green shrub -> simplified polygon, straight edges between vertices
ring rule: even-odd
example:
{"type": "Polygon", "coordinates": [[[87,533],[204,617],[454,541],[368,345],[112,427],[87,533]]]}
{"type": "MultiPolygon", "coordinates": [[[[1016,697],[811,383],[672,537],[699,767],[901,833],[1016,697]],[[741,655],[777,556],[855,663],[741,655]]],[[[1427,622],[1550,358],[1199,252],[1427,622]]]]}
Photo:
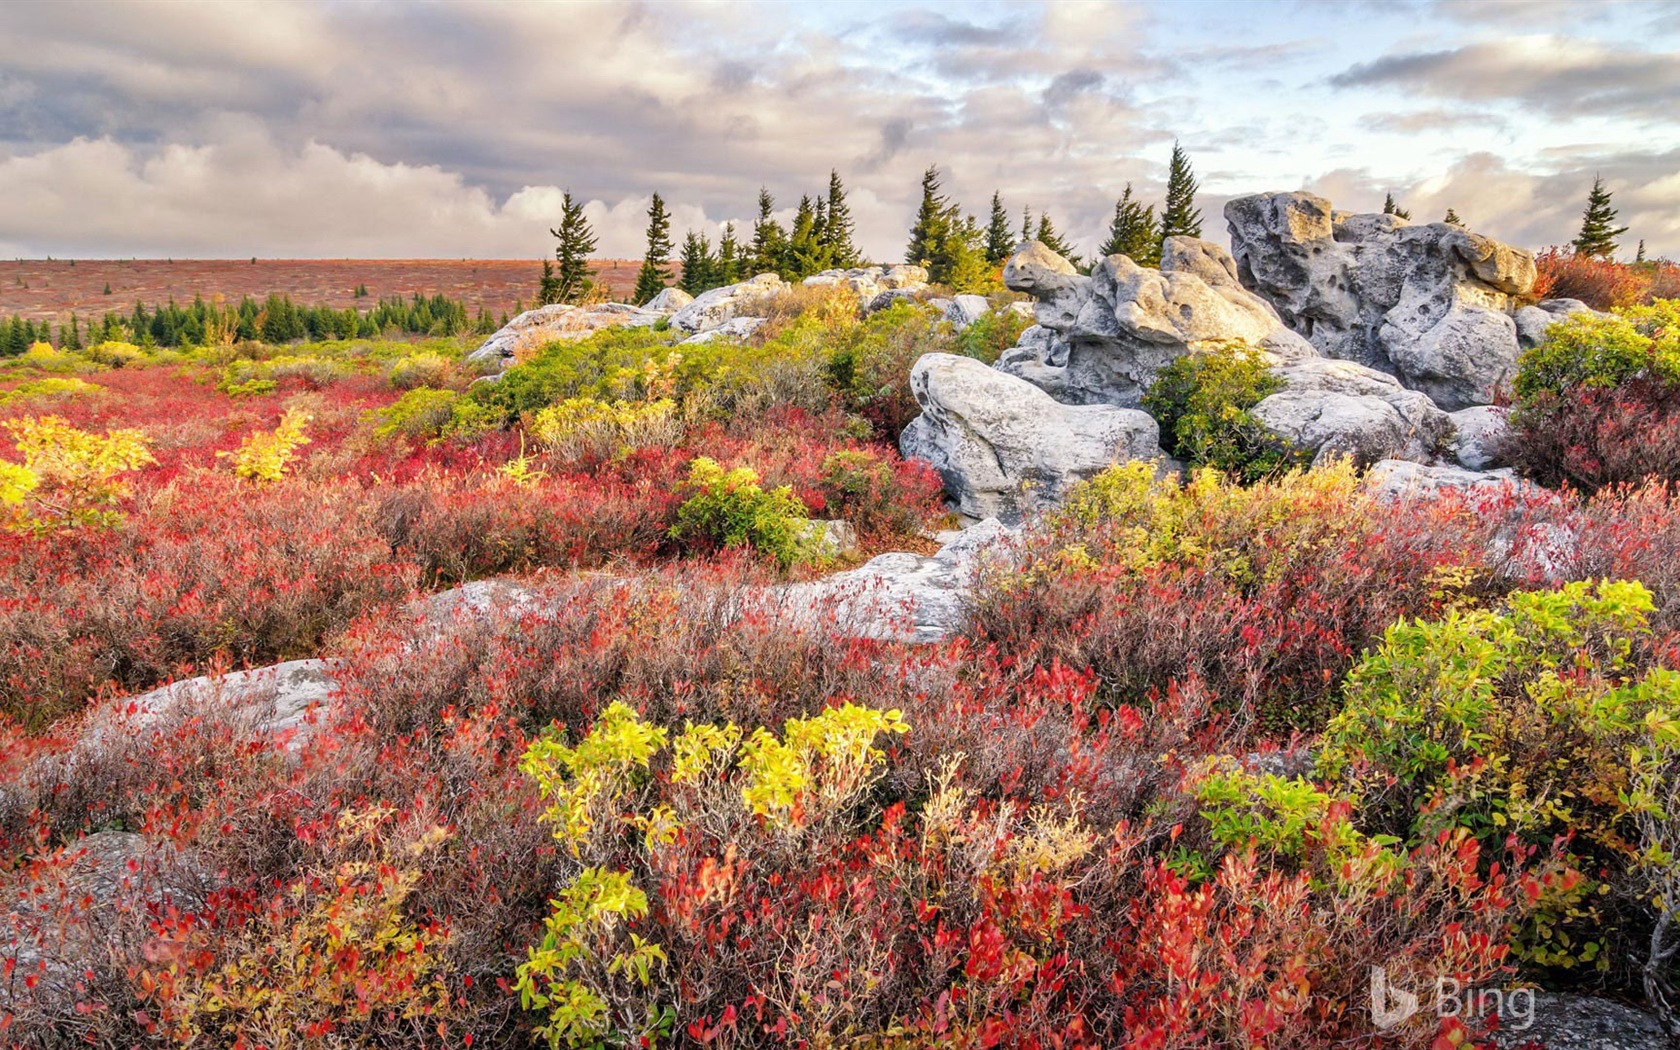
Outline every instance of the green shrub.
{"type": "Polygon", "coordinates": [[[1544,341],[1521,356],[1512,389],[1525,403],[1546,392],[1562,396],[1581,386],[1611,388],[1634,378],[1648,376],[1669,383],[1680,383],[1680,300],[1668,300],[1625,310],[1614,316],[1575,314],[1551,326],[1544,341]]]}
{"type": "Polygon", "coordinates": [[[410,390],[422,387],[443,388],[455,373],[455,363],[449,358],[433,352],[422,352],[404,357],[392,363],[387,373],[389,380],[395,389],[410,390]]]}
{"type": "Polygon", "coordinates": [[[436,439],[450,429],[455,417],[454,411],[458,395],[451,391],[421,387],[408,391],[391,405],[364,413],[364,421],[374,424],[373,436],[382,442],[397,439],[436,439]]]}
{"type": "Polygon", "coordinates": [[[826,504],[825,515],[843,517],[861,531],[870,534],[888,533],[907,534],[916,531],[933,501],[926,492],[911,492],[894,463],[871,451],[841,450],[829,454],[821,464],[817,486],[826,504]]]}
{"type": "Polygon", "coordinates": [[[640,397],[640,380],[649,361],[670,356],[672,336],[645,328],[610,327],[579,340],[550,343],[528,360],[506,370],[497,381],[475,384],[466,394],[467,399],[494,414],[502,425],[509,425],[523,416],[568,398],[622,399],[640,397]]]}
{"type": "Polygon", "coordinates": [[[1640,582],[1574,582],[1557,591],[1513,593],[1502,610],[1455,611],[1436,621],[1400,621],[1347,677],[1345,708],[1327,726],[1317,764],[1318,776],[1347,783],[1359,798],[1367,827],[1421,846],[1451,827],[1466,827],[1496,857],[1509,837],[1523,847],[1546,850],[1562,842],[1571,876],[1558,881],[1519,940],[1519,953],[1530,963],[1547,967],[1607,967],[1644,935],[1647,918],[1615,922],[1614,913],[1640,911],[1638,831],[1628,800],[1649,764],[1651,726],[1680,716],[1680,673],[1651,665],[1650,594],[1640,582]]]}
{"type": "Polygon", "coordinates": [[[901,301],[857,324],[834,333],[826,363],[827,377],[847,408],[869,420],[881,436],[894,440],[920,411],[908,385],[911,368],[922,354],[933,352],[961,353],[953,334],[937,312],[920,305],[901,301]]]}
{"type": "Polygon", "coordinates": [[[570,460],[589,459],[612,460],[638,448],[654,446],[674,446],[682,437],[685,429],[672,400],[603,402],[590,398],[570,398],[535,413],[530,424],[530,432],[550,451],[570,460]]]}
{"type": "Polygon", "coordinates": [[[1160,424],[1163,444],[1171,454],[1195,466],[1209,466],[1250,483],[1303,463],[1303,457],[1257,421],[1249,410],[1284,384],[1271,373],[1261,353],[1238,342],[1217,343],[1180,358],[1161,371],[1143,398],[1143,406],[1160,424]]]}
{"type": "Polygon", "coordinates": [[[746,545],[772,557],[783,569],[807,556],[806,524],[808,520],[805,507],[787,485],[766,492],[759,486],[757,473],[746,466],[726,471],[712,459],[701,457],[690,463],[690,474],[683,488],[687,496],[676,512],[676,521],[668,535],[690,549],[709,550],[746,545]]]}
{"type": "Polygon", "coordinates": [[[989,364],[994,363],[1004,352],[1017,344],[1022,333],[1035,323],[1030,315],[1023,315],[1007,308],[1007,304],[994,303],[994,309],[982,316],[955,336],[957,352],[989,364]]]}

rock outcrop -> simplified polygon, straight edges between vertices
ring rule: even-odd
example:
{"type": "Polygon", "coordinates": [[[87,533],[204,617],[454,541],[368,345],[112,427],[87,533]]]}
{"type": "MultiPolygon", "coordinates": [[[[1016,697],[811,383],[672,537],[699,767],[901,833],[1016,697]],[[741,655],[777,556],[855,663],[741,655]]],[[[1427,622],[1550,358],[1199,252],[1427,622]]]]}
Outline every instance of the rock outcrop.
{"type": "Polygon", "coordinates": [[[1471,470],[1486,470],[1505,465],[1501,446],[1507,434],[1509,410],[1499,406],[1475,406],[1449,414],[1454,427],[1453,452],[1459,464],[1471,470]]]}
{"type": "Polygon", "coordinates": [[[585,306],[556,304],[536,308],[520,314],[490,336],[467,357],[468,361],[499,370],[509,365],[522,353],[532,351],[548,343],[583,339],[604,328],[654,324],[668,314],[649,308],[641,308],[622,303],[600,303],[585,306]]]}
{"type": "Polygon", "coordinates": [[[914,365],[910,385],[923,413],[901,434],[900,447],[906,457],[927,460],[940,474],[959,511],[975,518],[998,517],[1012,521],[1036,504],[1058,500],[1068,487],[1097,473],[1119,460],[1163,459],[1156,422],[1143,411],[1099,404],[1064,405],[1031,383],[968,358],[946,354],[926,354],[914,365]]]}
{"type": "Polygon", "coordinates": [[[1289,327],[1308,340],[1325,356],[1357,362],[1396,375],[1408,388],[1424,391],[1446,411],[1490,403],[1513,376],[1520,346],[1514,313],[1535,282],[1533,255],[1447,223],[1415,225],[1392,215],[1337,213],[1325,199],[1301,192],[1264,194],[1235,198],[1224,207],[1240,283],[1266,297],[1289,327]]]}
{"type": "Polygon", "coordinates": [[[1283,389],[1263,399],[1250,413],[1270,430],[1319,462],[1331,456],[1350,456],[1364,464],[1386,459],[1429,461],[1444,449],[1453,429],[1451,419],[1420,392],[1404,389],[1394,377],[1350,362],[1311,357],[1274,364],[1273,371],[1284,383],[1283,389]]]}
{"type": "Polygon", "coordinates": [[[1122,254],[1099,261],[1089,276],[1080,275],[1071,264],[1036,240],[1022,245],[1004,266],[1005,286],[1034,296],[1036,324],[999,363],[1000,368],[1056,392],[1057,398],[1074,403],[1135,407],[1160,370],[1198,345],[1233,340],[1270,350],[1284,360],[1312,355],[1311,347],[1288,330],[1270,304],[1238,283],[1235,262],[1219,246],[1191,238],[1168,238],[1160,270],[1143,268],[1122,254]]]}
{"type": "Polygon", "coordinates": [[[867,306],[886,293],[895,293],[886,297],[889,303],[897,298],[913,296],[927,288],[928,276],[926,269],[920,266],[907,264],[825,270],[806,278],[801,283],[808,287],[840,287],[852,292],[867,306]]]}
{"type": "Polygon", "coordinates": [[[1372,466],[1364,478],[1368,489],[1380,499],[1398,499],[1434,495],[1444,491],[1460,491],[1493,489],[1522,484],[1509,469],[1483,472],[1447,465],[1426,465],[1404,460],[1382,460],[1372,466]]]}
{"type": "Polygon", "coordinates": [[[765,273],[739,283],[707,290],[670,315],[671,326],[688,335],[694,335],[717,328],[738,317],[752,316],[747,310],[763,298],[783,292],[789,286],[774,273],[765,273]]]}
{"type": "Polygon", "coordinates": [[[1538,345],[1544,340],[1551,325],[1578,313],[1600,314],[1584,302],[1569,298],[1543,300],[1536,304],[1518,309],[1513,316],[1520,345],[1524,350],[1538,345]]]}

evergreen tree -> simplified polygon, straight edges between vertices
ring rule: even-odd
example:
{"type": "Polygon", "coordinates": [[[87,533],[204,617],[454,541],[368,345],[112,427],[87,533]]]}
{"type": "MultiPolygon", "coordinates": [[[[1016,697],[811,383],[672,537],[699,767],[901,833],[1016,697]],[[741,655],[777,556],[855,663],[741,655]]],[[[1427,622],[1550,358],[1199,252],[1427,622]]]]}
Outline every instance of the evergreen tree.
{"type": "Polygon", "coordinates": [[[1443,221],[1448,224],[1458,226],[1463,226],[1462,222],[1454,209],[1450,207],[1447,210],[1443,221]]]}
{"type": "Polygon", "coordinates": [[[1062,238],[1060,234],[1055,228],[1048,212],[1040,213],[1034,238],[1057,254],[1078,265],[1077,258],[1072,249],[1062,238]]]}
{"type": "Polygon", "coordinates": [[[1646,250],[1644,240],[1641,238],[1638,242],[1634,262],[1641,264],[1646,262],[1646,250]]]}
{"type": "Polygon", "coordinates": [[[561,224],[550,232],[558,241],[555,251],[557,263],[557,302],[575,303],[587,296],[593,286],[590,257],[596,246],[597,239],[591,225],[583,214],[583,203],[576,201],[568,189],[564,194],[561,224]]]}
{"type": "Polygon", "coordinates": [[[1152,267],[1158,265],[1161,240],[1152,205],[1145,207],[1132,196],[1132,185],[1127,183],[1120,198],[1117,200],[1108,238],[1098,249],[1098,255],[1105,258],[1117,254],[1126,255],[1139,265],[1152,267]]]}
{"type": "Polygon", "coordinates": [[[985,233],[972,216],[959,218],[954,204],[949,213],[949,230],[936,259],[940,282],[959,292],[980,287],[992,276],[985,252],[985,233]]]}
{"type": "Polygon", "coordinates": [[[67,350],[81,350],[83,346],[78,320],[72,311],[66,326],[61,328],[60,339],[60,348],[67,350]]]}
{"type": "Polygon", "coordinates": [[[1175,141],[1171,157],[1166,195],[1160,221],[1160,239],[1163,244],[1166,238],[1172,236],[1200,237],[1202,229],[1202,214],[1194,205],[1194,198],[1199,186],[1193,174],[1187,152],[1175,141]]]}
{"type": "Polygon", "coordinates": [[[761,187],[758,200],[758,215],[754,225],[753,237],[749,256],[751,275],[763,273],[778,272],[782,269],[787,250],[787,234],[784,228],[772,218],[774,207],[774,199],[767,189],[761,187]]]}
{"type": "Polygon", "coordinates": [[[932,272],[951,234],[950,202],[941,192],[940,174],[937,165],[931,165],[924,173],[921,184],[922,195],[916,219],[911,229],[905,259],[907,263],[924,266],[932,272]]]}
{"type": "Polygon", "coordinates": [[[990,220],[985,232],[985,258],[988,264],[996,266],[1006,261],[1017,242],[1013,235],[1008,216],[1002,205],[1000,193],[995,190],[991,200],[990,220]]]}
{"type": "Polygon", "coordinates": [[[716,286],[716,259],[712,254],[709,239],[691,230],[685,238],[681,254],[682,274],[679,287],[690,294],[696,296],[716,286]]]}
{"type": "Polygon", "coordinates": [[[858,265],[860,257],[853,240],[855,227],[846,199],[846,191],[836,169],[831,171],[825,208],[820,227],[819,242],[827,255],[828,265],[834,267],[852,267],[858,265]]]}
{"type": "Polygon", "coordinates": [[[826,217],[824,203],[808,196],[802,196],[789,237],[781,271],[782,276],[789,281],[798,280],[827,268],[827,251],[820,238],[826,217]]]}
{"type": "Polygon", "coordinates": [[[1023,205],[1020,241],[1024,242],[1032,239],[1032,220],[1030,207],[1023,205]]]}
{"type": "Polygon", "coordinates": [[[542,263],[542,269],[536,301],[536,306],[544,306],[561,302],[559,280],[554,270],[553,264],[545,258],[542,263]]]}
{"type": "Polygon", "coordinates": [[[1393,215],[1404,220],[1408,220],[1412,217],[1410,212],[1398,206],[1391,193],[1385,194],[1385,202],[1383,210],[1383,214],[1393,215]]]}
{"type": "Polygon", "coordinates": [[[1604,188],[1601,178],[1595,176],[1579,235],[1572,243],[1575,251],[1578,255],[1608,259],[1613,256],[1618,245],[1615,239],[1627,231],[1628,227],[1616,227],[1617,210],[1612,207],[1610,191],[1604,188]]]}
{"type": "Polygon", "coordinates": [[[718,247],[716,277],[719,286],[733,284],[741,280],[741,248],[736,236],[735,224],[730,222],[725,225],[718,247]]]}
{"type": "Polygon", "coordinates": [[[668,264],[672,245],[669,234],[670,221],[661,194],[654,192],[648,211],[647,245],[632,298],[636,304],[645,304],[659,294],[670,281],[671,275],[668,264]]]}

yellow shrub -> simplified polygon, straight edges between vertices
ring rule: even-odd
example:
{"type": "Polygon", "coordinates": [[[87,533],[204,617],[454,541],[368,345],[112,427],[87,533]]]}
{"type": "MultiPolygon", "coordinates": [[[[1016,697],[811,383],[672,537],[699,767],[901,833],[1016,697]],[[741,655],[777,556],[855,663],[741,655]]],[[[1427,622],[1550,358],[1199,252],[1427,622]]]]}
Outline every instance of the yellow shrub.
{"type": "Polygon", "coordinates": [[[0,394],[0,406],[35,398],[60,398],[98,394],[104,392],[104,388],[74,377],[50,377],[24,383],[0,394]]]}
{"type": "Polygon", "coordinates": [[[11,464],[0,479],[0,501],[16,505],[29,501],[18,523],[35,531],[80,524],[110,525],[120,519],[114,508],[129,492],[119,475],[155,462],[143,435],[134,430],[118,429],[99,434],[77,429],[58,416],[16,418],[5,423],[24,459],[21,467],[11,464]]]}
{"type": "Polygon", "coordinates": [[[672,445],[681,439],[683,429],[674,402],[668,398],[645,402],[605,401],[585,397],[567,399],[537,412],[531,422],[531,432],[549,450],[567,458],[591,456],[606,459],[619,457],[637,448],[655,445],[672,445]]]}
{"type": "Polygon", "coordinates": [[[288,467],[298,455],[297,449],[311,441],[303,431],[311,418],[308,412],[295,408],[287,410],[274,431],[252,433],[245,438],[239,449],[232,452],[219,452],[218,456],[232,457],[235,473],[240,477],[257,481],[278,481],[284,476],[288,467]]]}

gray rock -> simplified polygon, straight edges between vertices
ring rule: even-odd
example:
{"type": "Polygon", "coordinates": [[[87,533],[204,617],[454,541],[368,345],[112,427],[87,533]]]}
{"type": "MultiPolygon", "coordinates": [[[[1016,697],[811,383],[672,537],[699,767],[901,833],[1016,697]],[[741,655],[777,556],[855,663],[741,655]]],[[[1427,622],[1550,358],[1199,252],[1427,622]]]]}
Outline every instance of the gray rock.
{"type": "Polygon", "coordinates": [[[1056,397],[1075,403],[1135,407],[1160,369],[1199,345],[1224,341],[1240,341],[1267,348],[1287,359],[1312,354],[1311,348],[1287,329],[1270,305],[1237,281],[1235,263],[1219,246],[1189,238],[1169,238],[1160,270],[1145,269],[1123,254],[1101,260],[1087,278],[1036,240],[1022,246],[1004,267],[1006,286],[1035,297],[1037,328],[999,362],[1001,369],[1056,391],[1056,397]],[[1065,369],[1059,374],[1044,372],[1049,368],[1065,369]]]}
{"type": "Polygon", "coordinates": [[[665,288],[652,299],[643,305],[642,309],[662,313],[672,313],[693,302],[694,296],[676,285],[665,288]]]}
{"type": "Polygon", "coordinates": [[[889,292],[900,293],[886,298],[888,304],[898,298],[913,296],[927,288],[927,273],[924,267],[900,264],[888,266],[873,266],[826,270],[803,279],[802,284],[809,287],[843,287],[857,296],[862,303],[871,304],[878,298],[889,292]]]}
{"type": "Polygon", "coordinates": [[[1676,1045],[1665,1034],[1657,1018],[1649,1013],[1626,1005],[1587,995],[1533,991],[1532,998],[1527,1000],[1509,993],[1504,997],[1500,1029],[1493,1041],[1502,1048],[1518,1048],[1533,1044],[1551,1050],[1671,1050],[1676,1045]]]}
{"type": "Polygon", "coordinates": [[[665,315],[656,310],[639,308],[624,303],[601,303],[584,306],[556,304],[525,311],[487,338],[466,360],[499,369],[512,362],[520,352],[533,350],[548,343],[582,339],[606,327],[651,325],[665,315]]]}
{"type": "Polygon", "coordinates": [[[1519,349],[1517,327],[1510,317],[1536,279],[1533,255],[1448,224],[1414,225],[1390,215],[1347,215],[1333,212],[1328,201],[1306,193],[1273,193],[1236,198],[1225,206],[1237,274],[1243,285],[1265,296],[1292,330],[1309,340],[1323,355],[1356,362],[1397,375],[1407,386],[1427,391],[1449,410],[1492,402],[1500,385],[1511,378],[1519,349]]]}
{"type": "Polygon", "coordinates": [[[1383,460],[1373,465],[1366,475],[1367,490],[1379,499],[1390,500],[1432,496],[1449,491],[1493,490],[1521,484],[1510,469],[1483,472],[1467,470],[1461,467],[1441,465],[1426,465],[1404,460],[1383,460]]]}
{"type": "Polygon", "coordinates": [[[926,288],[899,287],[882,290],[871,298],[863,302],[863,313],[870,314],[885,310],[900,302],[920,302],[926,293],[926,288]]]}
{"type": "Polygon", "coordinates": [[[754,333],[767,319],[759,317],[741,317],[737,316],[718,326],[688,337],[680,341],[678,345],[701,344],[721,339],[745,339],[754,333]]]}
{"type": "Polygon", "coordinates": [[[12,1015],[12,1035],[69,1031],[78,1019],[76,1005],[127,992],[127,966],[144,964],[144,949],[155,942],[150,913],[170,906],[187,913],[201,909],[215,883],[198,865],[171,845],[128,832],[104,831],[89,835],[32,863],[20,877],[6,880],[0,899],[0,956],[16,967],[7,980],[0,981],[0,1016],[12,1015]]]}
{"type": "Polygon", "coordinates": [[[308,658],[219,676],[201,676],[172,683],[139,695],[114,701],[92,714],[77,743],[81,747],[98,748],[115,736],[127,737],[200,712],[214,711],[219,721],[236,726],[256,736],[285,739],[288,749],[296,751],[305,735],[311,715],[329,705],[336,684],[333,677],[334,661],[308,658]]]}
{"type": "Polygon", "coordinates": [[[923,413],[901,434],[900,446],[905,457],[926,459],[940,474],[959,511],[976,518],[999,517],[1012,521],[1037,504],[1058,500],[1066,489],[1119,461],[1162,458],[1157,424],[1144,412],[1105,405],[1063,405],[1032,384],[965,357],[927,353],[914,365],[910,384],[923,413]]]}
{"type": "Polygon", "coordinates": [[[1274,365],[1273,372],[1284,381],[1284,389],[1265,398],[1250,412],[1271,431],[1320,462],[1335,456],[1350,456],[1362,464],[1388,459],[1431,460],[1451,433],[1451,419],[1421,393],[1404,389],[1393,376],[1351,362],[1309,358],[1274,365]]]}
{"type": "Polygon", "coordinates": [[[832,559],[853,552],[857,547],[858,540],[855,528],[844,520],[816,519],[807,523],[801,538],[802,543],[809,543],[816,556],[823,559],[832,559]]]}
{"type": "Polygon", "coordinates": [[[709,290],[698,296],[670,316],[671,326],[690,336],[715,329],[732,320],[746,308],[767,296],[777,294],[789,287],[776,274],[766,273],[738,283],[709,290]]]}
{"type": "Polygon", "coordinates": [[[1578,299],[1560,298],[1544,300],[1535,305],[1522,307],[1515,312],[1514,317],[1520,343],[1523,349],[1529,349],[1543,342],[1551,325],[1577,313],[1585,313],[1604,316],[1578,299]]]}
{"type": "Polygon", "coordinates": [[[942,640],[966,625],[974,578],[983,559],[1009,558],[1015,531],[990,518],[962,531],[931,558],[908,553],[881,554],[858,568],[812,582],[786,586],[768,596],[785,619],[806,628],[828,627],[850,636],[880,640],[930,643],[942,640]]]}
{"type": "Polygon", "coordinates": [[[1453,446],[1458,463],[1471,470],[1486,470],[1504,465],[1500,446],[1508,430],[1508,409],[1496,406],[1476,406],[1450,413],[1455,431],[1453,446]]]}
{"type": "Polygon", "coordinates": [[[991,312],[990,303],[983,296],[972,294],[963,294],[956,296],[945,310],[944,318],[958,330],[965,329],[991,312]]]}

